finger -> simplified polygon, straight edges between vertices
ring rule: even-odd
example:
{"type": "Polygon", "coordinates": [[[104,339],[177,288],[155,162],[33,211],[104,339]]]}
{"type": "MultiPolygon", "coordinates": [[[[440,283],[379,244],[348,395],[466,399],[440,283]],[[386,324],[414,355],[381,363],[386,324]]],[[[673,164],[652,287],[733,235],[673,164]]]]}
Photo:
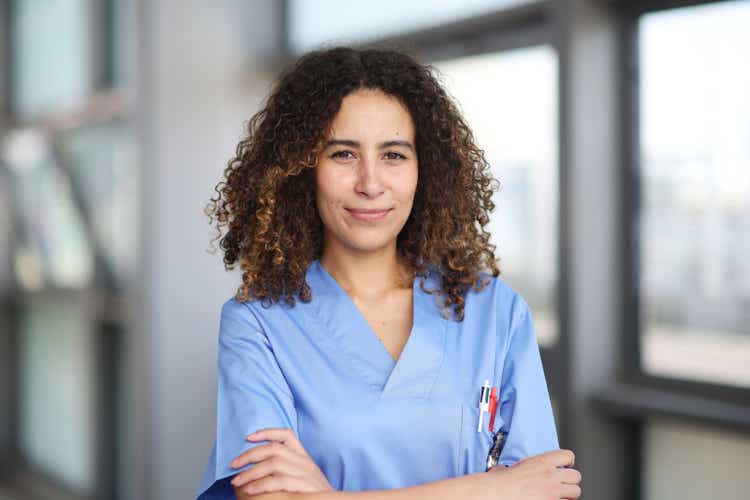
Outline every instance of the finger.
{"type": "Polygon", "coordinates": [[[299,478],[282,475],[267,476],[252,482],[241,488],[241,491],[250,494],[270,493],[278,491],[301,492],[312,492],[317,491],[311,486],[299,478]]]}
{"type": "Polygon", "coordinates": [[[246,438],[250,441],[268,440],[281,442],[293,450],[299,453],[308,454],[292,429],[288,428],[264,428],[256,431],[248,436],[246,438]]]}
{"type": "Polygon", "coordinates": [[[240,488],[241,491],[248,494],[255,495],[263,493],[269,493],[283,490],[280,479],[274,476],[264,476],[264,477],[254,481],[240,488]]]}
{"type": "Polygon", "coordinates": [[[302,467],[298,464],[290,462],[290,461],[278,456],[273,456],[259,462],[252,467],[239,473],[230,481],[233,486],[240,486],[267,476],[276,475],[285,475],[291,477],[305,477],[308,472],[306,467],[302,467]]]}
{"type": "Polygon", "coordinates": [[[274,456],[278,456],[283,457],[293,463],[302,464],[305,460],[305,458],[285,445],[278,442],[269,442],[269,443],[257,446],[243,453],[234,459],[230,465],[234,468],[239,468],[251,463],[256,463],[274,456]]]}
{"type": "Polygon", "coordinates": [[[570,468],[562,468],[558,469],[561,475],[561,482],[567,484],[579,484],[582,479],[582,475],[578,470],[570,468]]]}
{"type": "Polygon", "coordinates": [[[278,464],[272,459],[268,459],[257,463],[252,467],[237,474],[232,478],[230,482],[233,486],[238,487],[242,486],[253,481],[272,474],[277,471],[278,464]]]}
{"type": "Polygon", "coordinates": [[[562,485],[560,492],[559,498],[564,499],[573,499],[571,500],[578,499],[581,495],[581,490],[580,486],[576,485],[569,485],[565,484],[567,485],[562,485]]]}
{"type": "Polygon", "coordinates": [[[565,449],[561,449],[544,453],[539,457],[546,463],[558,467],[572,467],[575,462],[575,455],[571,450],[565,449]]]}

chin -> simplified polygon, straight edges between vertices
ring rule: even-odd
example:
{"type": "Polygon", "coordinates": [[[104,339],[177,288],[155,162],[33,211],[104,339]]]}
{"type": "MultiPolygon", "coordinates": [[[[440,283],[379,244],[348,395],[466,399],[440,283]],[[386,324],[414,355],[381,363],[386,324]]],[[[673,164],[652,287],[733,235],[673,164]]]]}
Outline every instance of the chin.
{"type": "Polygon", "coordinates": [[[382,250],[396,243],[396,236],[389,238],[368,239],[364,238],[358,239],[346,239],[346,246],[355,251],[360,252],[373,252],[382,250]]]}
{"type": "Polygon", "coordinates": [[[379,243],[376,244],[374,243],[364,244],[356,244],[351,247],[360,252],[372,252],[381,251],[387,248],[391,245],[391,241],[379,243]]]}

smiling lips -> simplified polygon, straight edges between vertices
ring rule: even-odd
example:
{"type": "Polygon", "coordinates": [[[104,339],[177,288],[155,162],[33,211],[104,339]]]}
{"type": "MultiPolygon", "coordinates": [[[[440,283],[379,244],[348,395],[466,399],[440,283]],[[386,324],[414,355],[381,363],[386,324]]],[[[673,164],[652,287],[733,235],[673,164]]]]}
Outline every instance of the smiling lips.
{"type": "Polygon", "coordinates": [[[378,221],[383,219],[392,209],[351,209],[347,208],[346,210],[354,219],[364,221],[378,221]]]}

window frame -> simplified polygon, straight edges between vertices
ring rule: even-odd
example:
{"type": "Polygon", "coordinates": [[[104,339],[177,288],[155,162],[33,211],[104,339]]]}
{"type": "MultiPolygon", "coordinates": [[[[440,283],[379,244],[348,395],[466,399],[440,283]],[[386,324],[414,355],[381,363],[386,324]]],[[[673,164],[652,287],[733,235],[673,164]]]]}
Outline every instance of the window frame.
{"type": "Polygon", "coordinates": [[[620,214],[623,229],[620,259],[623,271],[620,292],[621,302],[621,380],[594,395],[593,401],[599,408],[623,418],[641,423],[654,416],[665,416],[725,429],[746,432],[750,429],[750,388],[648,373],[643,368],[641,361],[642,347],[641,298],[638,292],[640,263],[640,243],[638,231],[642,183],[640,163],[639,67],[638,52],[639,32],[638,25],[640,17],[646,14],[671,9],[716,3],[728,0],[638,0],[630,2],[615,0],[608,2],[614,6],[617,15],[620,44],[618,56],[622,82],[619,109],[623,124],[621,143],[621,184],[623,192],[620,214]]]}
{"type": "MultiPolygon", "coordinates": [[[[7,376],[0,377],[0,395],[9,402],[7,414],[0,423],[3,427],[1,434],[9,438],[0,442],[0,486],[22,499],[42,497],[59,500],[87,500],[95,498],[117,498],[121,486],[118,482],[117,468],[121,457],[117,449],[115,432],[120,422],[117,404],[117,362],[125,363],[118,355],[125,352],[131,328],[126,313],[130,307],[128,294],[115,285],[101,249],[92,237],[95,265],[95,276],[90,285],[81,289],[64,289],[52,285],[33,292],[20,289],[11,276],[9,287],[0,294],[0,322],[5,328],[3,343],[8,349],[0,349],[0,365],[7,376]],[[91,494],[81,494],[40,470],[24,458],[19,446],[20,402],[18,351],[20,344],[22,310],[27,304],[38,302],[70,303],[84,308],[85,321],[90,327],[92,336],[88,354],[93,361],[95,374],[93,399],[95,408],[92,452],[94,459],[93,484],[91,494]]],[[[92,92],[71,107],[27,119],[16,117],[12,103],[14,94],[12,74],[14,70],[13,31],[14,1],[0,3],[0,27],[4,28],[0,44],[0,138],[15,128],[35,128],[47,132],[56,167],[70,175],[55,146],[58,134],[83,126],[118,120],[131,121],[128,91],[114,86],[113,51],[114,0],[89,0],[88,27],[95,42],[87,50],[92,62],[92,92]]],[[[72,201],[83,216],[84,229],[90,236],[92,219],[75,184],[71,183],[72,201]]],[[[19,213],[12,214],[11,240],[17,237],[19,213]]],[[[9,254],[10,261],[1,263],[7,271],[12,270],[12,250],[9,254]]],[[[6,176],[5,167],[0,161],[0,176],[6,176]]]]}

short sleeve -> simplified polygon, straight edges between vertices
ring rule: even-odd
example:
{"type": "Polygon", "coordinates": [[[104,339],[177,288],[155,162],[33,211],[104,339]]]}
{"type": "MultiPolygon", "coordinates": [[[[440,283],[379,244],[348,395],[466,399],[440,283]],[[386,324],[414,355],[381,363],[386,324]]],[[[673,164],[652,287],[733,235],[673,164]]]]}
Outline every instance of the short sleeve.
{"type": "Polygon", "coordinates": [[[504,431],[508,432],[499,463],[509,466],[526,457],[558,449],[559,443],[549,393],[544,373],[539,348],[535,334],[531,312],[527,304],[520,296],[516,296],[512,313],[509,337],[509,345],[504,364],[500,389],[501,397],[499,412],[504,423],[504,431]]]}
{"type": "Polygon", "coordinates": [[[254,315],[247,305],[232,299],[224,304],[221,311],[218,351],[218,375],[216,433],[215,440],[197,496],[198,500],[234,499],[235,495],[230,480],[235,474],[252,466],[252,463],[235,470],[230,465],[231,461],[245,451],[267,441],[249,442],[245,437],[260,428],[273,427],[292,428],[297,434],[297,417],[291,390],[280,368],[270,342],[254,315]]]}

